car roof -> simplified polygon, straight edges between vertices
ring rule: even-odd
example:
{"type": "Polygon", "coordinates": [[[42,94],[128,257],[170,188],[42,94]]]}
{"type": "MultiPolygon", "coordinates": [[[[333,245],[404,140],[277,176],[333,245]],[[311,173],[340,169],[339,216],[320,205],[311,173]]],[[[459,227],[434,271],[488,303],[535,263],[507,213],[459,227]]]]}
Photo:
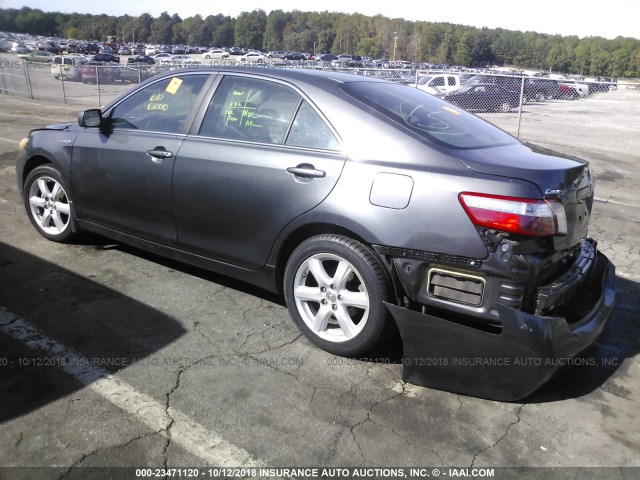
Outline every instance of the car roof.
{"type": "Polygon", "coordinates": [[[287,81],[297,84],[301,86],[304,84],[321,88],[325,87],[333,87],[338,83],[364,82],[383,83],[394,83],[383,79],[372,77],[366,77],[359,75],[348,73],[318,70],[291,68],[253,67],[244,67],[223,66],[219,67],[203,67],[182,69],[164,73],[152,78],[170,77],[182,72],[218,73],[222,74],[229,73],[239,73],[265,77],[287,81]]]}

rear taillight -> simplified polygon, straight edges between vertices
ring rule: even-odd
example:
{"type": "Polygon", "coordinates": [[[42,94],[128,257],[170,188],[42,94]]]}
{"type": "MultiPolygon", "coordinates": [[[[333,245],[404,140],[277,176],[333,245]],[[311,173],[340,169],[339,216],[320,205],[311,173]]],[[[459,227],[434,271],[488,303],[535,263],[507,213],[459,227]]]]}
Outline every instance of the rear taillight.
{"type": "Polygon", "coordinates": [[[564,206],[558,200],[542,200],[501,196],[478,193],[464,192],[458,195],[460,202],[474,225],[497,230],[532,236],[563,235],[567,233],[567,224],[564,206]]]}

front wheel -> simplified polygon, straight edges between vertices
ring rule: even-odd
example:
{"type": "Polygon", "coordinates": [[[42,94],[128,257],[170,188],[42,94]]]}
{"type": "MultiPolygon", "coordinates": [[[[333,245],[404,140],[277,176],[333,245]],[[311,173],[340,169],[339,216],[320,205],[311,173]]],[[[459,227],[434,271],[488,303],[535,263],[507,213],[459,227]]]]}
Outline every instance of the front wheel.
{"type": "Polygon", "coordinates": [[[25,206],[30,220],[36,229],[47,239],[58,242],[69,242],[75,235],[76,227],[74,217],[73,204],[69,196],[68,191],[58,170],[50,165],[43,165],[34,169],[27,177],[23,190],[25,206]]]}
{"type": "Polygon", "coordinates": [[[328,352],[345,356],[358,356],[370,352],[387,336],[389,324],[388,313],[383,303],[390,296],[389,283],[384,269],[374,252],[358,241],[338,235],[318,235],[303,242],[292,254],[287,264],[284,277],[285,298],[290,314],[298,327],[309,340],[328,352]]]}

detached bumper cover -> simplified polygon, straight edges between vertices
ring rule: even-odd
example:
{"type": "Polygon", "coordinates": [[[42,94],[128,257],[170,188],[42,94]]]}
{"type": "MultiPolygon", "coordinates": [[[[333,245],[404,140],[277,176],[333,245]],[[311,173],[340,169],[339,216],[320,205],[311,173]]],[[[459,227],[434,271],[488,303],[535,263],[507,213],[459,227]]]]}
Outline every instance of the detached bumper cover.
{"type": "Polygon", "coordinates": [[[497,305],[502,329],[500,333],[492,333],[431,315],[421,313],[391,304],[386,305],[398,326],[402,337],[404,351],[403,366],[403,380],[418,385],[479,397],[503,401],[514,401],[528,396],[548,381],[557,371],[570,364],[569,360],[591,345],[601,333],[613,310],[615,299],[615,268],[605,255],[597,252],[593,264],[580,288],[575,294],[576,299],[593,305],[583,318],[570,325],[564,317],[536,316],[504,305],[497,305]]]}

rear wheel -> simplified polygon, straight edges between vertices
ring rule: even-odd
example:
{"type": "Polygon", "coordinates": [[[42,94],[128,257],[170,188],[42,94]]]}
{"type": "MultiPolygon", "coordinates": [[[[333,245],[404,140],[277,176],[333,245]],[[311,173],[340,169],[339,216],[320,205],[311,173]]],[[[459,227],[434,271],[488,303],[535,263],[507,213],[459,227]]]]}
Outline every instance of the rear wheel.
{"type": "Polygon", "coordinates": [[[74,217],[73,204],[69,196],[68,191],[58,170],[50,165],[43,165],[34,169],[27,177],[23,191],[25,206],[30,220],[36,229],[47,239],[58,242],[69,242],[75,235],[76,227],[74,217]]]}
{"type": "Polygon", "coordinates": [[[390,295],[389,284],[386,274],[375,253],[362,243],[343,236],[333,235],[319,235],[306,240],[292,254],[285,269],[284,288],[286,301],[290,314],[298,327],[310,341],[327,351],[338,355],[351,356],[363,355],[371,351],[387,336],[389,323],[387,310],[383,303],[390,295]]]}
{"type": "Polygon", "coordinates": [[[510,111],[511,110],[511,106],[509,102],[503,102],[499,104],[498,109],[501,112],[506,113],[510,111]]]}

